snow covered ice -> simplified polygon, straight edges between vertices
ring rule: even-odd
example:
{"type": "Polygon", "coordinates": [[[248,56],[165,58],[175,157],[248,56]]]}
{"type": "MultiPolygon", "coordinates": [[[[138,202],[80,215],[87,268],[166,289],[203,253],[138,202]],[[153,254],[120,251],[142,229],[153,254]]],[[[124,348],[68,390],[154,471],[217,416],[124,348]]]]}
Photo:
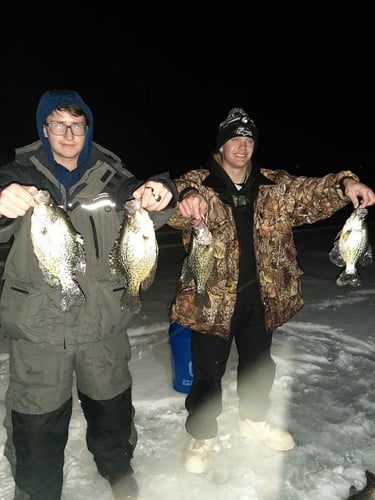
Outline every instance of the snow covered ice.
{"type": "MultiPolygon", "coordinates": [[[[175,391],[172,386],[171,351],[168,341],[168,312],[182,260],[182,251],[179,234],[165,227],[158,231],[160,253],[156,278],[151,288],[142,294],[142,311],[134,317],[129,333],[132,349],[133,396],[138,434],[138,442],[132,463],[140,486],[139,500],[189,500],[196,498],[207,500],[341,500],[348,498],[350,485],[362,488],[366,483],[365,470],[375,471],[375,379],[373,375],[375,363],[375,264],[359,269],[363,283],[359,288],[337,286],[335,281],[340,270],[329,261],[328,255],[337,232],[351,209],[321,223],[295,230],[299,261],[303,269],[304,308],[275,334],[272,351],[277,367],[270,417],[291,431],[298,445],[290,452],[274,451],[241,436],[237,427],[236,352],[233,348],[223,383],[223,412],[219,419],[219,432],[207,472],[202,475],[189,474],[183,467],[184,450],[189,439],[184,429],[186,413],[184,406],[185,394],[175,391]]],[[[85,422],[74,391],[75,400],[66,454],[64,486],[62,500],[111,500],[108,483],[98,474],[91,454],[87,451],[85,439],[85,422]]],[[[14,486],[8,463],[4,456],[5,429],[0,426],[0,500],[12,500],[14,486]]],[[[8,354],[5,339],[0,339],[0,421],[4,419],[4,399],[8,381],[8,354]]],[[[369,209],[369,233],[373,246],[375,236],[374,209],[369,209]]]]}

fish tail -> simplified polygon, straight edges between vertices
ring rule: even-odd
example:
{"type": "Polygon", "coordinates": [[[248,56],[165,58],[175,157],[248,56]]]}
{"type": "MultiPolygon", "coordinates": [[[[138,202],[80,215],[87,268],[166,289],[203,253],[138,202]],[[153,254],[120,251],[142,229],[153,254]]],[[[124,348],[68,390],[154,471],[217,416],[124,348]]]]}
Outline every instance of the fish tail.
{"type": "Polygon", "coordinates": [[[340,253],[337,242],[336,242],[329,254],[329,258],[332,263],[338,267],[341,267],[345,265],[345,262],[340,253]]]}
{"type": "Polygon", "coordinates": [[[338,277],[336,281],[337,286],[343,286],[350,285],[353,287],[357,287],[361,286],[361,279],[356,269],[354,272],[349,273],[344,270],[338,277]]]}
{"type": "Polygon", "coordinates": [[[121,298],[120,305],[123,310],[128,310],[134,313],[139,313],[141,310],[142,305],[141,302],[139,294],[134,295],[129,293],[125,290],[121,298]]]}
{"type": "Polygon", "coordinates": [[[86,301],[84,294],[78,284],[73,282],[71,286],[67,288],[62,288],[61,293],[61,307],[63,312],[67,312],[74,306],[79,306],[83,305],[86,301]]]}
{"type": "Polygon", "coordinates": [[[211,303],[210,298],[208,293],[205,289],[201,291],[197,291],[194,298],[194,302],[195,306],[199,307],[203,307],[209,308],[211,307],[211,303]]]}
{"type": "Polygon", "coordinates": [[[365,472],[367,483],[373,490],[375,487],[375,474],[372,472],[368,470],[365,471],[365,472]]]}

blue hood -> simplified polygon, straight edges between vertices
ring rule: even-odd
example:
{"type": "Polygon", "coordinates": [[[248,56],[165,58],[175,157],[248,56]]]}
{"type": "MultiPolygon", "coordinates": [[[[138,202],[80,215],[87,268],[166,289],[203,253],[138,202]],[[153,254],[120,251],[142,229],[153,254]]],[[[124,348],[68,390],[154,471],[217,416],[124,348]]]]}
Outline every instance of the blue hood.
{"type": "Polygon", "coordinates": [[[68,105],[72,104],[80,107],[86,115],[89,121],[89,125],[85,137],[84,147],[78,159],[78,163],[77,170],[82,171],[88,159],[91,149],[93,134],[93,116],[90,109],[77,92],[70,90],[49,90],[42,95],[39,102],[36,113],[36,121],[38,134],[50,161],[51,165],[58,165],[54,160],[52,152],[48,140],[44,137],[43,128],[46,117],[49,115],[61,105],[68,105]]]}

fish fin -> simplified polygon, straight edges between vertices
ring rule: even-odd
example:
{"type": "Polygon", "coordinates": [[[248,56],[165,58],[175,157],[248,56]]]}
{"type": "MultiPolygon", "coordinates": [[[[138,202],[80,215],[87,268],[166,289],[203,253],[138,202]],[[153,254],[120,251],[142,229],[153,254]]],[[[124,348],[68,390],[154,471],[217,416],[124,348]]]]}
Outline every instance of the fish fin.
{"type": "Polygon", "coordinates": [[[346,264],[340,253],[338,245],[338,241],[336,242],[335,242],[330,252],[329,253],[329,258],[332,263],[338,267],[342,267],[346,264]]]}
{"type": "Polygon", "coordinates": [[[125,290],[121,298],[120,305],[123,310],[128,310],[134,313],[139,313],[141,310],[142,306],[139,293],[135,295],[134,294],[130,294],[127,290],[125,290]]]}
{"type": "Polygon", "coordinates": [[[123,271],[125,270],[116,266],[112,266],[110,269],[110,275],[112,280],[117,283],[121,283],[127,280],[127,274],[123,271]]]}
{"type": "Polygon", "coordinates": [[[124,266],[121,257],[121,250],[118,241],[116,241],[113,246],[112,250],[109,255],[109,267],[110,273],[112,280],[118,283],[122,282],[126,278],[124,266]]]}
{"type": "Polygon", "coordinates": [[[349,490],[350,495],[352,495],[357,493],[360,491],[353,485],[352,485],[349,490]]]}
{"type": "Polygon", "coordinates": [[[45,281],[50,287],[55,288],[59,286],[60,284],[60,280],[55,276],[49,270],[46,266],[44,266],[42,262],[38,261],[38,264],[41,271],[44,279],[45,281]]]}
{"type": "Polygon", "coordinates": [[[152,284],[154,280],[154,275],[150,275],[144,279],[141,283],[140,285],[143,290],[147,290],[152,284]]]}
{"type": "Polygon", "coordinates": [[[83,246],[83,240],[81,236],[77,234],[77,236],[81,237],[76,240],[76,255],[74,261],[73,270],[76,271],[81,272],[83,275],[86,271],[86,255],[85,250],[83,246]]]}
{"type": "Polygon", "coordinates": [[[61,293],[61,307],[64,313],[68,311],[75,306],[79,306],[83,305],[86,301],[84,294],[82,290],[77,283],[73,282],[71,286],[62,288],[61,293]]]}
{"type": "Polygon", "coordinates": [[[212,269],[207,281],[207,285],[212,287],[213,286],[217,283],[218,275],[217,265],[217,261],[215,257],[212,269]]]}
{"type": "Polygon", "coordinates": [[[76,272],[81,272],[79,273],[85,274],[86,270],[86,260],[84,259],[77,259],[76,263],[73,270],[76,272]]]}
{"type": "Polygon", "coordinates": [[[60,283],[59,279],[54,276],[50,273],[42,270],[45,281],[50,287],[55,288],[59,286],[60,284],[60,283]]]}
{"type": "Polygon", "coordinates": [[[341,239],[345,242],[347,241],[350,236],[352,232],[352,231],[353,230],[349,229],[345,231],[346,232],[342,231],[341,232],[341,239]]]}
{"type": "Polygon", "coordinates": [[[339,241],[342,233],[342,229],[340,229],[336,235],[334,239],[334,246],[337,242],[337,245],[339,241]]]}
{"type": "Polygon", "coordinates": [[[127,279],[127,274],[125,269],[120,260],[118,260],[114,255],[110,260],[110,264],[109,269],[111,278],[114,282],[119,283],[120,283],[127,279]]]}
{"type": "Polygon", "coordinates": [[[194,277],[193,274],[190,269],[188,263],[187,258],[185,258],[183,262],[182,267],[180,278],[180,281],[184,284],[186,285],[192,281],[194,277]]]}
{"type": "Polygon", "coordinates": [[[147,290],[152,284],[154,280],[156,272],[157,267],[157,263],[155,263],[155,264],[150,271],[149,275],[142,281],[141,286],[141,287],[143,290],[147,290]]]}
{"type": "Polygon", "coordinates": [[[194,297],[194,302],[195,306],[199,307],[203,307],[209,308],[211,307],[211,303],[209,295],[207,291],[203,290],[202,292],[196,292],[195,296],[194,297]]]}
{"type": "Polygon", "coordinates": [[[369,244],[366,250],[366,251],[358,260],[358,264],[360,264],[362,266],[366,266],[371,265],[373,261],[372,246],[370,245],[369,244]]]}
{"type": "Polygon", "coordinates": [[[338,277],[336,281],[336,285],[341,286],[350,285],[354,287],[360,287],[362,283],[359,275],[357,271],[353,273],[347,273],[345,269],[338,277]]]}
{"type": "Polygon", "coordinates": [[[366,470],[365,473],[367,481],[367,485],[373,487],[375,487],[375,474],[371,472],[368,470],[366,470]]]}

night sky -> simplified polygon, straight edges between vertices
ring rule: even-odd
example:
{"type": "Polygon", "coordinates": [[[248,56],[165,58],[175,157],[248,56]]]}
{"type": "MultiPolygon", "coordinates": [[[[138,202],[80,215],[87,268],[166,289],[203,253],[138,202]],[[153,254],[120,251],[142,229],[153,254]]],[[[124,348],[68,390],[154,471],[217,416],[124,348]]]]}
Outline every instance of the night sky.
{"type": "Polygon", "coordinates": [[[35,111],[40,95],[49,88],[72,88],[80,93],[94,113],[94,140],[119,154],[131,171],[141,178],[167,169],[174,176],[188,169],[202,166],[213,149],[218,126],[232,107],[239,106],[246,109],[261,130],[255,158],[263,167],[282,168],[303,175],[319,175],[349,167],[374,188],[375,143],[374,138],[374,24],[368,0],[357,0],[352,2],[303,2],[298,8],[291,3],[273,2],[230,4],[219,10],[217,5],[211,16],[180,4],[176,11],[155,4],[153,12],[144,4],[137,6],[89,9],[71,4],[54,4],[54,14],[39,6],[18,7],[15,3],[1,7],[0,54],[0,85],[3,92],[0,154],[2,159],[12,155],[15,148],[36,140],[35,111]]]}

